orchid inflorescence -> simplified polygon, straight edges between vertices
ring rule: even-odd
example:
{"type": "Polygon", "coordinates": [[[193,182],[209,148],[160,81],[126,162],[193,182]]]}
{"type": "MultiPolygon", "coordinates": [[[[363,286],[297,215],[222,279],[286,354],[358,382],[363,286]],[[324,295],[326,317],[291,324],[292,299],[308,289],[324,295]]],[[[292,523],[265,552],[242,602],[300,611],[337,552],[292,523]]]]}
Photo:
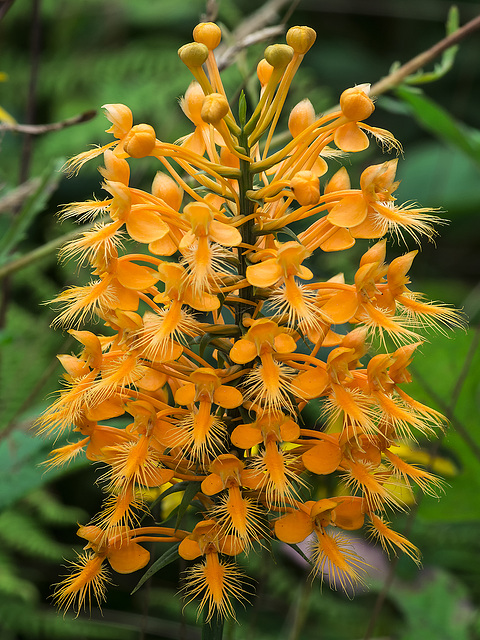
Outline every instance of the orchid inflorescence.
{"type": "Polygon", "coordinates": [[[284,43],[268,46],[257,68],[261,97],[248,119],[245,96],[240,97],[237,121],[226,97],[214,55],[222,34],[214,23],[201,23],[194,28],[194,41],[178,51],[195,78],[180,104],[195,130],[173,144],[160,141],[149,124],[134,125],[131,110],[123,104],[104,105],[113,141],[74,157],[68,165],[73,172],[102,153],[105,198],[66,205],[62,217],[98,221],[61,250],[61,257],[91,265],[94,277],[86,286],[71,286],[54,299],[61,309],[56,320],[82,345],[77,355],[58,355],[65,372],[63,389],[39,420],[40,432],[60,436],[73,429],[82,438],[53,450],[47,466],[62,466],[83,452],[90,461],[103,463],[104,509],[77,532],[87,542],[70,575],[57,585],[54,598],[60,607],[81,609],[93,597],[101,604],[109,578],[107,562],[115,572],[130,573],[146,567],[151,555],[142,542],[168,544],[193,565],[187,570],[186,601],[199,597],[207,622],[214,616],[235,616],[234,603],[245,599],[245,582],[234,558],[266,544],[271,537],[295,545],[310,537],[312,573],[347,591],[363,580],[366,564],[351,544],[349,532],[365,526],[387,551],[403,551],[418,563],[419,551],[409,540],[391,528],[384,510],[405,507],[398,488],[435,493],[441,482],[427,470],[409,464],[398,455],[398,445],[436,432],[444,417],[404,391],[411,378],[408,367],[422,342],[418,330],[459,324],[457,312],[410,290],[408,275],[416,250],[386,262],[386,235],[432,238],[438,217],[429,209],[395,203],[397,159],[365,168],[358,188],[352,188],[345,166],[320,185],[332,159],[367,149],[370,135],[390,150],[401,148],[391,132],[363,123],[375,110],[366,84],[343,91],[338,109],[319,118],[307,98],[294,107],[287,121],[292,140],[276,151],[273,138],[292,79],[316,36],[310,27],[291,27],[284,43]],[[345,251],[362,239],[375,241],[363,254],[351,285],[340,274],[319,282],[305,262],[315,252],[345,251]],[[188,496],[194,506],[177,526],[159,526],[149,514],[148,501],[153,490],[188,496]],[[155,157],[161,165],[149,193],[130,185],[129,159],[155,157]],[[108,328],[104,335],[78,328],[84,321],[97,317],[108,328]],[[333,496],[311,489],[334,473],[333,496]],[[322,409],[317,423],[304,408],[312,401],[322,409]],[[386,352],[369,354],[373,340],[386,352]]]}

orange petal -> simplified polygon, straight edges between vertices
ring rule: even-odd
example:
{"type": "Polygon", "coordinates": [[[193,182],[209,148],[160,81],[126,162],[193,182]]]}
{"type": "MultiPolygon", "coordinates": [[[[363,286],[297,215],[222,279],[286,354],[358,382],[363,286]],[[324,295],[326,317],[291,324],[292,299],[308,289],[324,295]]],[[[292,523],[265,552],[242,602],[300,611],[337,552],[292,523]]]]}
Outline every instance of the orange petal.
{"type": "Polygon", "coordinates": [[[155,391],[159,389],[165,385],[167,378],[165,374],[148,367],[143,367],[146,371],[145,375],[136,383],[141,388],[148,391],[155,391]]]}
{"type": "Polygon", "coordinates": [[[194,290],[186,289],[183,293],[183,299],[186,304],[199,311],[204,311],[206,312],[218,309],[220,305],[219,299],[214,295],[203,292],[195,294],[194,290]]]}
{"type": "Polygon", "coordinates": [[[300,264],[297,274],[295,274],[297,277],[305,280],[309,280],[313,278],[314,275],[312,271],[306,267],[300,264]]]}
{"type": "Polygon", "coordinates": [[[125,434],[124,430],[112,427],[99,425],[93,431],[90,436],[90,441],[86,450],[86,455],[87,459],[94,461],[102,460],[104,457],[102,450],[106,447],[113,446],[124,442],[129,439],[125,434]]]}
{"type": "Polygon", "coordinates": [[[139,298],[137,291],[123,286],[117,279],[113,279],[109,287],[109,293],[110,291],[115,301],[113,303],[111,308],[115,309],[119,308],[125,311],[134,311],[138,310],[139,298]]]}
{"type": "Polygon", "coordinates": [[[209,237],[216,242],[224,246],[236,246],[242,242],[242,237],[240,232],[234,227],[225,223],[222,223],[216,220],[212,220],[209,227],[209,237]]]}
{"type": "Polygon", "coordinates": [[[272,258],[260,263],[248,266],[246,270],[246,278],[251,285],[258,287],[269,287],[276,283],[280,278],[282,274],[282,270],[275,258],[272,258]]]}
{"type": "Polygon", "coordinates": [[[318,177],[319,177],[325,174],[328,170],[328,165],[326,161],[320,156],[319,156],[315,162],[311,170],[318,177]]]}
{"type": "Polygon", "coordinates": [[[347,229],[343,228],[338,228],[326,238],[319,243],[319,247],[325,252],[342,251],[351,247],[355,244],[355,240],[347,229]]]}
{"type": "Polygon", "coordinates": [[[223,483],[219,475],[212,473],[207,476],[203,481],[201,485],[201,489],[203,493],[210,496],[220,492],[224,489],[223,483]]]}
{"type": "Polygon", "coordinates": [[[157,270],[155,270],[149,267],[142,266],[126,260],[117,261],[116,276],[121,285],[129,289],[133,289],[140,291],[147,289],[157,283],[160,278],[157,270]]]}
{"type": "Polygon", "coordinates": [[[154,241],[149,244],[149,250],[152,254],[162,256],[169,256],[174,254],[178,249],[177,245],[170,236],[171,235],[167,235],[162,238],[154,241]]]}
{"type": "Polygon", "coordinates": [[[284,442],[291,442],[298,439],[300,435],[300,428],[298,424],[292,420],[289,419],[280,425],[280,431],[281,437],[284,442]]]}
{"type": "Polygon", "coordinates": [[[218,405],[222,407],[227,409],[231,409],[237,407],[241,405],[243,401],[243,397],[240,391],[234,387],[226,385],[221,385],[214,391],[213,398],[214,402],[218,405]]]}
{"type": "Polygon", "coordinates": [[[373,239],[382,238],[388,230],[388,224],[379,224],[378,216],[376,216],[370,212],[362,223],[350,229],[353,238],[358,238],[373,239]]]}
{"type": "Polygon", "coordinates": [[[68,354],[60,354],[56,356],[60,362],[67,373],[74,378],[82,377],[90,373],[90,368],[84,360],[68,354]]]}
{"type": "Polygon", "coordinates": [[[369,140],[367,136],[358,126],[355,122],[351,122],[338,128],[335,133],[334,138],[335,143],[342,151],[349,152],[359,152],[369,147],[369,140]]]}
{"type": "Polygon", "coordinates": [[[343,167],[334,174],[325,187],[324,193],[327,194],[332,193],[336,191],[341,191],[350,189],[351,185],[349,176],[347,171],[345,167],[343,167]]]}
{"type": "Polygon", "coordinates": [[[125,412],[124,404],[123,400],[115,398],[111,398],[94,407],[87,408],[85,413],[88,420],[100,421],[123,415],[125,412]]]}
{"type": "Polygon", "coordinates": [[[197,542],[191,538],[187,537],[182,540],[178,548],[178,552],[180,556],[186,560],[193,560],[203,554],[197,542]]]}
{"type": "Polygon", "coordinates": [[[329,474],[336,470],[342,458],[342,453],[340,448],[337,444],[327,441],[323,441],[314,446],[302,455],[303,462],[306,468],[313,473],[320,475],[329,474]]]}
{"type": "Polygon", "coordinates": [[[331,210],[326,219],[332,224],[339,227],[353,227],[363,222],[367,214],[368,207],[362,194],[356,194],[352,195],[349,195],[341,199],[331,210]]]}
{"type": "Polygon", "coordinates": [[[175,403],[182,405],[187,405],[193,403],[195,399],[196,391],[195,384],[191,383],[187,383],[179,388],[175,393],[175,403]]]}
{"type": "Polygon", "coordinates": [[[286,333],[281,333],[274,338],[274,343],[275,349],[277,353],[291,353],[296,350],[296,343],[292,336],[291,336],[286,333]]]}
{"type": "Polygon", "coordinates": [[[260,471],[253,469],[243,469],[241,472],[241,479],[242,485],[251,489],[260,489],[264,484],[265,478],[264,474],[260,471]]]}
{"type": "Polygon", "coordinates": [[[295,544],[302,541],[313,532],[313,526],[311,518],[304,511],[296,511],[286,515],[275,522],[275,534],[278,539],[289,544],[295,544]]]}
{"type": "Polygon", "coordinates": [[[142,480],[142,484],[148,487],[159,487],[168,482],[172,479],[174,475],[174,471],[169,469],[161,468],[157,468],[147,472],[142,480]]]}
{"type": "Polygon", "coordinates": [[[197,127],[193,133],[185,136],[180,145],[197,154],[201,156],[205,153],[205,146],[203,134],[201,128],[197,127]]]}
{"type": "Polygon", "coordinates": [[[318,367],[308,370],[298,375],[294,380],[294,385],[296,392],[303,399],[308,400],[319,397],[329,383],[329,377],[326,371],[318,367]]]}
{"type": "Polygon", "coordinates": [[[247,425],[238,425],[233,431],[231,435],[231,441],[234,446],[244,449],[249,449],[261,443],[263,439],[260,429],[247,425]]]}
{"type": "Polygon", "coordinates": [[[231,535],[227,535],[219,541],[219,544],[221,553],[231,556],[237,555],[243,552],[245,546],[241,538],[237,536],[231,535]]]}
{"type": "Polygon", "coordinates": [[[168,225],[160,218],[159,214],[154,211],[147,209],[133,209],[127,219],[126,225],[127,231],[131,238],[142,243],[150,243],[165,237],[169,231],[168,225]]]}
{"type": "Polygon", "coordinates": [[[238,364],[244,364],[253,360],[254,360],[257,355],[257,349],[255,345],[252,341],[243,338],[237,341],[236,341],[231,350],[229,355],[231,359],[234,362],[238,364]]]}
{"type": "Polygon", "coordinates": [[[154,439],[164,447],[172,448],[184,446],[189,438],[188,431],[177,425],[165,421],[159,420],[154,427],[154,439]]]}
{"type": "Polygon", "coordinates": [[[361,528],[364,524],[363,499],[354,497],[352,498],[346,499],[339,503],[335,510],[335,524],[345,530],[356,530],[361,528]]]}
{"type": "Polygon", "coordinates": [[[355,314],[358,308],[358,301],[356,292],[352,291],[344,290],[333,295],[321,308],[322,312],[335,324],[342,324],[349,321],[355,314]]]}
{"type": "Polygon", "coordinates": [[[325,338],[322,343],[322,346],[326,347],[330,347],[339,345],[343,339],[344,335],[336,333],[336,332],[329,330],[325,338]]]}
{"type": "Polygon", "coordinates": [[[114,548],[108,551],[107,558],[113,570],[119,573],[126,574],[136,571],[146,566],[150,559],[150,552],[135,542],[131,542],[116,549],[114,548]]]}
{"type": "Polygon", "coordinates": [[[166,353],[163,355],[159,350],[158,354],[153,357],[151,354],[150,360],[159,364],[176,360],[180,357],[183,352],[183,347],[176,343],[170,343],[166,349],[166,353]]]}

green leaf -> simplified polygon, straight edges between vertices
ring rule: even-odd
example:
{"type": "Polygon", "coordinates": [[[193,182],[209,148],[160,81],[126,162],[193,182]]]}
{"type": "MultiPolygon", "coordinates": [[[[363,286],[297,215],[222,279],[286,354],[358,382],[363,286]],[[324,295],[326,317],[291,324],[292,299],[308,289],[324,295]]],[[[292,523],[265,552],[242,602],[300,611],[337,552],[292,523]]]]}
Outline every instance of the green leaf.
{"type": "Polygon", "coordinates": [[[245,125],[246,121],[247,105],[244,91],[242,90],[239,97],[238,112],[239,110],[239,123],[242,128],[245,125]]]}
{"type": "Polygon", "coordinates": [[[480,132],[470,128],[454,119],[447,111],[425,96],[421,90],[401,86],[396,89],[396,95],[409,105],[411,113],[424,128],[443,140],[458,148],[480,165],[480,132]]]}
{"type": "Polygon", "coordinates": [[[207,332],[202,336],[200,341],[199,344],[199,355],[203,358],[206,349],[210,343],[215,337],[215,336],[207,332]]]}
{"type": "Polygon", "coordinates": [[[170,564],[179,558],[178,549],[180,543],[176,543],[171,547],[164,552],[161,557],[157,559],[145,573],[139,581],[131,593],[131,596],[152,576],[161,569],[170,564]]]}
{"type": "Polygon", "coordinates": [[[300,547],[296,544],[291,544],[290,546],[310,565],[311,565],[311,562],[303,552],[300,547]]]}
{"type": "Polygon", "coordinates": [[[282,227],[282,228],[276,231],[275,234],[276,238],[279,234],[283,234],[288,236],[297,242],[300,243],[300,241],[297,235],[288,227],[282,227]]]}
{"type": "MultiPolygon", "coordinates": [[[[0,511],[11,505],[32,491],[73,470],[89,464],[86,459],[78,458],[70,463],[69,468],[55,468],[50,471],[46,471],[45,467],[40,465],[48,455],[49,443],[39,438],[20,431],[15,431],[0,442],[0,511]]],[[[56,445],[61,446],[62,442],[56,445]]]]}
{"type": "Polygon", "coordinates": [[[44,173],[35,192],[28,197],[24,205],[20,211],[13,219],[6,232],[0,240],[0,263],[4,262],[7,256],[23,239],[28,229],[36,217],[45,207],[51,194],[56,188],[62,176],[61,169],[64,163],[64,159],[57,159],[44,173]]]}
{"type": "Polygon", "coordinates": [[[402,640],[417,640],[419,636],[419,623],[421,623],[421,636],[423,640],[467,640],[471,637],[471,627],[475,614],[474,609],[464,605],[468,600],[468,592],[464,585],[450,574],[436,569],[423,579],[420,585],[414,589],[409,586],[395,584],[388,595],[405,615],[405,626],[400,634],[395,636],[402,640]]]}
{"type": "Polygon", "coordinates": [[[180,525],[181,520],[187,509],[190,505],[195,496],[199,492],[201,485],[201,481],[191,481],[193,482],[188,482],[188,486],[185,491],[182,497],[182,500],[178,508],[176,524],[176,530],[180,525]]]}
{"type": "MultiPolygon", "coordinates": [[[[423,496],[418,511],[418,517],[431,521],[448,519],[451,523],[480,520],[480,504],[478,498],[480,494],[480,425],[478,418],[480,411],[480,349],[476,349],[469,363],[468,371],[464,371],[465,364],[475,346],[476,336],[474,330],[467,333],[457,331],[450,340],[441,335],[432,337],[430,342],[424,344],[411,366],[413,381],[406,390],[409,395],[422,402],[437,409],[445,414],[454,401],[453,395],[459,380],[462,381],[461,391],[454,409],[454,415],[443,439],[440,463],[443,458],[445,449],[453,456],[460,471],[455,475],[445,469],[446,491],[441,495],[440,500],[428,495],[423,496]]],[[[442,475],[440,467],[436,472],[442,475]]]]}

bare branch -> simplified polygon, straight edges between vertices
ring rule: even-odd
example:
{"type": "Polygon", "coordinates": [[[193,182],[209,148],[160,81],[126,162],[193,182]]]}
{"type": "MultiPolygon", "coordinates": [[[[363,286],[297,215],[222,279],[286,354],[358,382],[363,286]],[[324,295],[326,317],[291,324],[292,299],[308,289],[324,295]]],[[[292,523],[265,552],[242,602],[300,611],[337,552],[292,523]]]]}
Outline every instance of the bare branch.
{"type": "Polygon", "coordinates": [[[14,131],[34,135],[40,135],[52,131],[56,131],[88,121],[92,119],[96,116],[97,112],[96,110],[90,110],[83,113],[61,121],[53,123],[36,125],[3,123],[0,124],[0,130],[14,131]]]}
{"type": "Polygon", "coordinates": [[[227,48],[217,56],[217,64],[220,71],[231,65],[236,54],[252,45],[263,41],[267,41],[283,33],[285,29],[283,25],[276,25],[271,27],[267,27],[247,35],[240,40],[236,41],[233,45],[227,48]]]}
{"type": "Polygon", "coordinates": [[[370,96],[377,96],[400,84],[405,78],[423,67],[437,57],[444,51],[475,31],[480,28],[480,15],[479,15],[448,36],[443,39],[427,50],[421,53],[384,78],[373,85],[370,90],[370,96]]]}

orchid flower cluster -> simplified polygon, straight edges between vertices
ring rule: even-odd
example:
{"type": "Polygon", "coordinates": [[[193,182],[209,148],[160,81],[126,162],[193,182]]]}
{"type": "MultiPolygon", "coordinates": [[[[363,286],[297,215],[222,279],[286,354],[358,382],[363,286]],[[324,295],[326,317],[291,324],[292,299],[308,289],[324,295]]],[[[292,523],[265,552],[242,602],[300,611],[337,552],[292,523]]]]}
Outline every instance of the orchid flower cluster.
{"type": "Polygon", "coordinates": [[[93,598],[101,605],[112,570],[123,574],[137,571],[149,564],[150,552],[142,543],[158,543],[192,564],[186,574],[185,600],[198,599],[205,618],[235,616],[235,603],[245,601],[247,588],[236,558],[268,544],[271,537],[293,546],[309,537],[312,574],[326,580],[335,588],[350,589],[364,580],[366,564],[351,544],[349,532],[366,528],[387,551],[402,551],[419,563],[418,548],[389,525],[385,510],[404,507],[398,488],[436,493],[440,479],[398,456],[398,446],[441,429],[444,417],[404,391],[411,378],[408,367],[422,342],[418,330],[459,324],[457,312],[410,290],[408,273],[417,250],[386,262],[386,235],[432,238],[438,219],[432,210],[395,203],[396,159],[367,167],[360,176],[360,188],[352,187],[346,167],[330,170],[328,161],[367,149],[371,136],[390,149],[400,149],[392,133],[364,123],[375,109],[366,84],[343,91],[338,109],[319,118],[307,98],[295,105],[287,121],[292,140],[276,151],[274,134],[294,75],[316,36],[311,27],[291,27],[284,43],[267,47],[257,69],[261,96],[248,118],[245,96],[241,96],[236,119],[225,93],[213,52],[222,39],[219,26],[203,22],[194,28],[194,41],[179,49],[179,56],[195,77],[180,104],[194,131],[174,143],[160,142],[150,124],[134,124],[131,110],[123,104],[104,105],[113,141],[72,158],[70,168],[75,172],[88,160],[102,155],[105,198],[66,205],[62,217],[96,222],[62,249],[61,256],[91,267],[93,278],[86,286],[72,286],[56,297],[59,314],[54,324],[64,326],[79,344],[77,353],[57,356],[65,371],[63,389],[39,420],[40,432],[63,437],[72,430],[80,439],[52,450],[47,466],[62,466],[81,454],[104,467],[100,480],[106,495],[102,510],[77,533],[87,543],[68,576],[57,585],[54,597],[59,607],[80,609],[93,598]],[[359,240],[370,240],[351,284],[341,274],[319,281],[305,263],[313,253],[346,251],[359,240]],[[156,523],[147,506],[151,493],[188,495],[192,505],[176,527],[156,523]],[[149,193],[130,185],[130,161],[150,156],[160,164],[149,193]],[[94,317],[107,328],[102,334],[80,328],[94,317]],[[320,408],[320,419],[314,422],[304,410],[311,401],[320,408]],[[320,497],[313,488],[330,476],[320,497]],[[374,340],[385,353],[370,353],[374,340]]]}

